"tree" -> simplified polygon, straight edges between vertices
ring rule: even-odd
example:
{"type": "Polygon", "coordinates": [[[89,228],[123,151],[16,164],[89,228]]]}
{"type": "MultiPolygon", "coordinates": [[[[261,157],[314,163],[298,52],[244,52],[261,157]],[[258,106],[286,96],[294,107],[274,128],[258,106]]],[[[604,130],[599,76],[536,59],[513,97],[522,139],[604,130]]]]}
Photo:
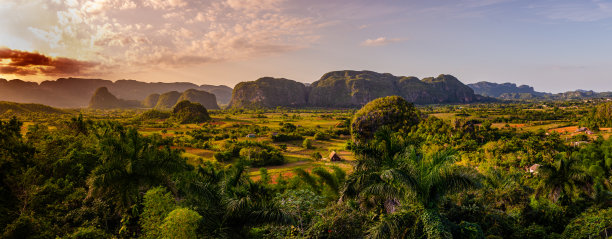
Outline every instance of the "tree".
{"type": "Polygon", "coordinates": [[[609,238],[612,234],[612,207],[607,209],[595,210],[587,210],[586,212],[575,218],[567,225],[562,235],[566,238],[609,238]]]}
{"type": "Polygon", "coordinates": [[[308,139],[304,139],[303,144],[302,142],[303,148],[307,149],[311,149],[313,148],[312,143],[312,141],[311,140],[307,138],[308,139]]]}
{"type": "Polygon", "coordinates": [[[120,213],[125,214],[137,200],[139,193],[151,187],[162,185],[167,187],[174,191],[174,186],[171,179],[172,175],[187,169],[186,160],[180,156],[180,151],[161,145],[160,139],[140,136],[137,130],[133,128],[125,128],[115,123],[105,122],[97,126],[96,133],[99,143],[100,164],[91,173],[88,180],[90,198],[96,196],[111,199],[120,213]]]}
{"type": "MultiPolygon", "coordinates": [[[[454,150],[444,150],[428,154],[424,154],[418,151],[414,147],[406,146],[399,136],[390,132],[390,129],[379,132],[373,142],[369,143],[364,151],[353,174],[349,176],[341,197],[347,199],[355,196],[364,207],[374,207],[383,208],[386,214],[393,214],[399,211],[402,205],[413,204],[419,209],[419,219],[423,224],[428,238],[448,238],[452,235],[443,223],[443,216],[437,211],[443,199],[450,194],[467,190],[475,187],[479,184],[473,171],[453,165],[456,159],[454,150]]],[[[393,237],[403,234],[406,228],[400,227],[401,223],[394,222],[402,217],[385,217],[369,232],[371,236],[382,237],[393,237]]]]}
{"type": "Polygon", "coordinates": [[[314,160],[318,161],[322,159],[322,155],[318,152],[313,152],[311,156],[314,160]]]}
{"type": "Polygon", "coordinates": [[[303,189],[297,189],[295,190],[287,190],[283,193],[276,196],[275,200],[280,202],[280,207],[296,218],[297,227],[301,235],[303,236],[305,230],[310,222],[312,217],[316,215],[318,209],[323,208],[325,204],[322,197],[309,190],[303,189]]]}
{"type": "Polygon", "coordinates": [[[337,200],[340,194],[341,187],[346,180],[346,173],[340,168],[336,166],[331,166],[333,172],[330,172],[326,169],[322,167],[316,167],[312,169],[311,173],[306,172],[303,168],[298,168],[294,169],[295,174],[296,173],[300,180],[307,184],[311,189],[314,192],[318,195],[326,196],[329,201],[333,201],[337,200]]]}
{"type": "Polygon", "coordinates": [[[161,226],[164,221],[164,219],[175,207],[175,201],[171,194],[163,187],[156,187],[146,192],[143,199],[143,210],[139,221],[143,234],[143,238],[159,238],[161,235],[161,226]]]}
{"type": "Polygon", "coordinates": [[[415,108],[413,104],[408,102],[399,96],[389,96],[376,99],[370,102],[357,111],[351,122],[351,133],[353,140],[358,143],[361,143],[371,139],[381,126],[386,126],[394,131],[407,131],[412,126],[417,125],[420,120],[420,112],[415,108]]]}
{"type": "MultiPolygon", "coordinates": [[[[30,181],[35,181],[30,176],[38,174],[32,169],[35,162],[31,159],[35,156],[35,148],[25,142],[22,137],[21,132],[22,122],[13,117],[7,121],[0,120],[0,215],[4,215],[0,219],[0,228],[6,228],[14,220],[13,225],[30,225],[29,222],[33,220],[27,215],[22,215],[27,208],[28,194],[27,190],[30,181]]],[[[28,233],[27,229],[23,231],[28,233]]]]}
{"type": "Polygon", "coordinates": [[[561,199],[563,199],[563,203],[568,203],[573,200],[575,192],[579,191],[590,192],[590,187],[589,178],[580,167],[575,159],[569,158],[562,158],[551,164],[542,165],[538,170],[538,176],[541,180],[536,191],[536,195],[545,195],[555,203],[556,203],[561,199]]]}
{"type": "Polygon", "coordinates": [[[273,191],[260,181],[255,182],[250,179],[243,164],[239,162],[228,168],[220,168],[211,164],[199,168],[196,173],[185,179],[186,185],[181,186],[186,193],[185,203],[193,208],[203,216],[202,228],[210,237],[221,238],[239,238],[247,236],[251,226],[274,224],[288,224],[293,222],[293,217],[284,211],[274,199],[273,191]]]}
{"type": "Polygon", "coordinates": [[[161,238],[190,239],[199,238],[198,233],[197,233],[200,220],[202,219],[202,216],[196,212],[189,209],[183,208],[177,208],[169,213],[167,217],[164,219],[163,223],[160,228],[161,234],[161,238]]]}

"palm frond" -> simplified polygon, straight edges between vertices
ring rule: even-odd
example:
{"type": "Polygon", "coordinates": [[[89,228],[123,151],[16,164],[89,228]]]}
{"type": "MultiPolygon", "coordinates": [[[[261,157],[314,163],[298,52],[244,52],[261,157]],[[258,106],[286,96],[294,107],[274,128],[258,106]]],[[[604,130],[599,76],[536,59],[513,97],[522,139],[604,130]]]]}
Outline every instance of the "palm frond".
{"type": "Polygon", "coordinates": [[[339,191],[339,183],[337,179],[329,172],[325,169],[321,167],[317,167],[312,170],[312,173],[318,176],[325,185],[327,185],[335,195],[338,195],[339,191]]]}
{"type": "Polygon", "coordinates": [[[317,182],[315,178],[307,172],[301,168],[295,168],[294,171],[300,179],[309,185],[315,192],[315,193],[320,194],[321,190],[320,186],[317,182]]]}

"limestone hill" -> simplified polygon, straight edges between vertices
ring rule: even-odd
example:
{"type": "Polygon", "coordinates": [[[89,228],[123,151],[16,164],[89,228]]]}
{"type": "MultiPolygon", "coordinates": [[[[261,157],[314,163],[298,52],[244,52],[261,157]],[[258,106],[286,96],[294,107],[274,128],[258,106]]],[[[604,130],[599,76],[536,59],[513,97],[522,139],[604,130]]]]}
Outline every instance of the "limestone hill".
{"type": "Polygon", "coordinates": [[[109,92],[108,88],[104,87],[99,87],[94,93],[90,100],[89,104],[89,108],[96,109],[105,109],[128,108],[134,108],[141,107],[140,102],[131,100],[126,100],[120,99],[115,96],[109,92]]]}
{"type": "Polygon", "coordinates": [[[394,95],[400,96],[410,102],[418,104],[451,103],[472,103],[486,98],[474,94],[473,90],[451,75],[441,75],[420,80],[415,77],[396,76],[386,73],[379,73],[371,71],[347,71],[330,72],[323,75],[320,80],[316,81],[308,86],[292,80],[266,77],[250,82],[243,82],[235,86],[230,107],[273,107],[282,106],[299,107],[303,106],[310,107],[330,107],[334,108],[359,107],[377,98],[394,95]]]}

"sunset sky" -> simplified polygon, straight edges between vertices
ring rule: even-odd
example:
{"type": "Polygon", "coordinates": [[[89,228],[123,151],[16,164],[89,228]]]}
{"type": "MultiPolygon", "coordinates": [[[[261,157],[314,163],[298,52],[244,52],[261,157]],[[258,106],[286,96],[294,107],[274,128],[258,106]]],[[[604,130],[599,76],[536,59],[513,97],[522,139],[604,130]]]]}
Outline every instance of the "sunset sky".
{"type": "Polygon", "coordinates": [[[423,77],[452,74],[465,83],[484,81],[529,84],[539,91],[558,92],[578,89],[612,91],[612,1],[598,0],[565,1],[561,0],[526,1],[500,0],[440,0],[418,1],[383,0],[84,0],[0,0],[0,78],[39,81],[72,76],[114,80],[123,79],[170,82],[187,81],[196,83],[234,86],[237,82],[254,80],[262,76],[282,77],[302,82],[312,82],[331,70],[369,70],[400,75],[423,77]]]}

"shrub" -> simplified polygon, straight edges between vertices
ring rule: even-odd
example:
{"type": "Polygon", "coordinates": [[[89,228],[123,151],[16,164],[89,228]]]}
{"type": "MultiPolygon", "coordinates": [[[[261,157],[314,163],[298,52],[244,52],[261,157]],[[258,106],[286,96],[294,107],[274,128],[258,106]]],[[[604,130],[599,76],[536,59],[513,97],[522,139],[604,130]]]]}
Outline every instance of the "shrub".
{"type": "Polygon", "coordinates": [[[178,208],[169,213],[161,226],[161,238],[198,238],[198,232],[197,234],[198,225],[202,217],[196,212],[189,209],[183,208],[178,208]]]}
{"type": "Polygon", "coordinates": [[[145,112],[140,115],[140,119],[144,120],[161,119],[166,119],[170,117],[172,115],[168,112],[165,112],[157,110],[152,109],[145,112]]]}
{"type": "Polygon", "coordinates": [[[286,134],[280,133],[282,134],[272,135],[271,138],[273,142],[284,142],[298,140],[303,140],[304,138],[304,137],[300,135],[295,133],[286,134]]]}
{"type": "Polygon", "coordinates": [[[110,235],[103,230],[98,228],[92,227],[80,227],[72,234],[67,238],[72,239],[102,239],[111,238],[111,235],[110,235]]]}
{"type": "Polygon", "coordinates": [[[247,161],[249,165],[257,167],[260,166],[283,164],[284,160],[282,154],[278,151],[273,149],[256,146],[249,146],[241,149],[239,153],[240,157],[247,161]]]}
{"type": "Polygon", "coordinates": [[[322,132],[318,132],[314,135],[314,139],[317,140],[329,140],[330,138],[330,136],[322,132]]]}
{"type": "Polygon", "coordinates": [[[157,187],[147,191],[144,196],[143,203],[144,208],[139,221],[144,234],[143,238],[158,238],[161,234],[160,227],[162,224],[165,217],[172,211],[175,206],[175,202],[171,194],[162,187],[157,187]]]}
{"type": "Polygon", "coordinates": [[[315,152],[311,155],[313,159],[317,160],[317,161],[322,159],[322,155],[318,152],[315,152]]]}
{"type": "Polygon", "coordinates": [[[312,143],[313,142],[309,139],[305,139],[302,144],[302,146],[306,149],[311,149],[313,148],[312,143]]]}

